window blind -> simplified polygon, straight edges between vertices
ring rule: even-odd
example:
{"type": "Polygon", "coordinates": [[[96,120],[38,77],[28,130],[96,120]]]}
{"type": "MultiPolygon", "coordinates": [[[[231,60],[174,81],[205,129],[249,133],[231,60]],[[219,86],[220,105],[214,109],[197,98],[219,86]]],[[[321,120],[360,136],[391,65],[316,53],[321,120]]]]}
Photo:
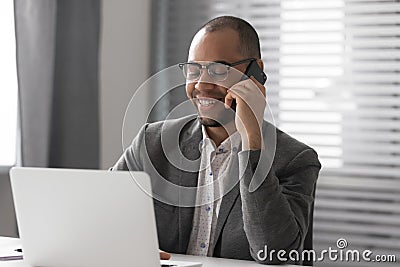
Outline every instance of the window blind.
{"type": "MultiPolygon", "coordinates": [[[[314,245],[318,251],[333,246],[338,238],[346,238],[350,248],[370,249],[376,254],[383,253],[400,255],[400,197],[400,74],[400,0],[291,0],[207,1],[173,0],[169,1],[153,1],[153,43],[157,44],[152,61],[154,71],[186,60],[187,52],[192,37],[196,30],[208,20],[219,15],[233,15],[241,17],[250,22],[259,33],[263,58],[267,75],[267,97],[277,126],[299,140],[313,147],[318,153],[323,166],[317,188],[314,223],[314,245]]],[[[168,102],[172,106],[186,98],[183,89],[168,102]]],[[[341,266],[360,264],[353,262],[340,262],[341,266]]],[[[337,262],[324,261],[324,265],[336,266],[337,262]]],[[[364,266],[375,266],[376,263],[364,263],[364,266]]]]}

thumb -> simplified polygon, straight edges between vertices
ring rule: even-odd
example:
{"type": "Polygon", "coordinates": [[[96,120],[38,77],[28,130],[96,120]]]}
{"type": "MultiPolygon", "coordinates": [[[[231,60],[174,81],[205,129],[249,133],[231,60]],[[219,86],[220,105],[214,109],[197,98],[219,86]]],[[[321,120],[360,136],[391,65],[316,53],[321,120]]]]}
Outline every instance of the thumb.
{"type": "Polygon", "coordinates": [[[164,252],[166,251],[159,250],[160,255],[160,259],[163,260],[169,260],[171,257],[170,253],[164,252]]]}

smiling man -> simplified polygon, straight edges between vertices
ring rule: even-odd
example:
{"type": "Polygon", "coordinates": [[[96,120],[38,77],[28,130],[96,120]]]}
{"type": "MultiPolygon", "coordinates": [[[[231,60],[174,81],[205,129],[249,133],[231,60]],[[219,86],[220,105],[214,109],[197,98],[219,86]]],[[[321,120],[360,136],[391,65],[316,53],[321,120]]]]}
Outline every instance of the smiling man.
{"type": "Polygon", "coordinates": [[[310,223],[314,198],[315,185],[321,165],[314,150],[286,134],[263,120],[266,103],[266,88],[253,77],[245,80],[243,74],[249,65],[256,63],[263,70],[258,35],[252,26],[240,18],[225,16],[208,21],[195,35],[189,50],[187,62],[179,64],[186,78],[186,94],[197,110],[198,116],[146,124],[113,168],[115,170],[146,171],[152,180],[154,203],[160,249],[168,252],[251,260],[265,264],[280,263],[301,263],[301,261],[286,260],[275,255],[265,258],[265,249],[278,251],[303,250],[310,223]],[[172,160],[171,155],[179,151],[180,158],[172,160]]]}

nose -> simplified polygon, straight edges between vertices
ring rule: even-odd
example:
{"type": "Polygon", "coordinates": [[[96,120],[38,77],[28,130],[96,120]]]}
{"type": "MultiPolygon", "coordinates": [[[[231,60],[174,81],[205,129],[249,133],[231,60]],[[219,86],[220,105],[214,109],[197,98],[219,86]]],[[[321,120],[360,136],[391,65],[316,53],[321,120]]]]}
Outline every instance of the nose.
{"type": "Polygon", "coordinates": [[[202,69],[200,76],[196,82],[195,83],[195,89],[200,90],[198,91],[211,90],[215,88],[215,86],[214,81],[213,81],[208,72],[206,69],[202,69]]]}
{"type": "Polygon", "coordinates": [[[203,91],[212,90],[215,88],[215,84],[214,84],[210,82],[205,82],[200,80],[195,83],[195,89],[199,91],[203,91]]]}

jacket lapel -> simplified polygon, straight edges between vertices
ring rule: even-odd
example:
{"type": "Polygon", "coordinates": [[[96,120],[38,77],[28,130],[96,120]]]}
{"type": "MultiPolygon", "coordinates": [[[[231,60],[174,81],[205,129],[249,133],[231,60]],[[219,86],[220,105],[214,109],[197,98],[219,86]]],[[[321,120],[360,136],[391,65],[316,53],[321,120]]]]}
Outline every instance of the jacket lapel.
{"type": "Polygon", "coordinates": [[[232,155],[232,159],[228,174],[229,176],[225,178],[236,183],[231,190],[222,198],[222,202],[220,208],[216,228],[214,235],[214,240],[212,250],[213,252],[219,238],[220,238],[221,232],[227,220],[227,218],[230,213],[233,206],[239,195],[240,191],[239,184],[239,179],[238,181],[239,174],[238,159],[237,154],[232,155]]]}
{"type": "MultiPolygon", "coordinates": [[[[198,172],[200,165],[200,155],[199,144],[202,139],[202,134],[200,122],[196,119],[189,122],[182,130],[180,138],[180,146],[183,157],[181,158],[180,165],[181,168],[179,180],[179,185],[183,187],[191,187],[195,189],[197,187],[198,177],[198,172]],[[187,129],[183,129],[187,127],[187,129]]],[[[187,248],[189,241],[192,227],[194,211],[194,206],[190,207],[178,207],[179,241],[179,249],[180,253],[186,253],[187,248]]],[[[190,197],[194,204],[195,203],[196,195],[196,190],[192,190],[194,192],[190,197]]]]}

